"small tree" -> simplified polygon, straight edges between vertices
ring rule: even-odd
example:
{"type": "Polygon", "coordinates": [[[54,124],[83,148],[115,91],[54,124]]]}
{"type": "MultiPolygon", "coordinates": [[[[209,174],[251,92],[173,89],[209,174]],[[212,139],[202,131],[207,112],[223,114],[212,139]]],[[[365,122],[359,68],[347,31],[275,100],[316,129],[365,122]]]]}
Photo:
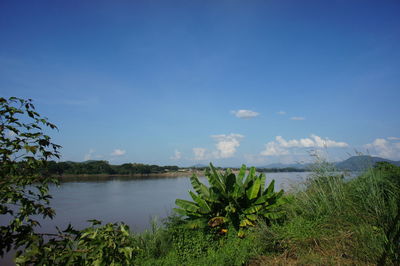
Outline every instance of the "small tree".
{"type": "Polygon", "coordinates": [[[48,192],[48,184],[57,180],[43,174],[48,160],[52,158],[59,158],[59,150],[61,146],[52,143],[50,137],[44,133],[45,128],[56,129],[56,126],[37,113],[31,100],[26,100],[14,97],[7,99],[0,97],[0,217],[3,223],[0,227],[0,257],[13,248],[28,246],[39,237],[34,231],[35,227],[41,224],[31,216],[36,215],[52,218],[56,212],[49,205],[50,196],[48,192]]]}

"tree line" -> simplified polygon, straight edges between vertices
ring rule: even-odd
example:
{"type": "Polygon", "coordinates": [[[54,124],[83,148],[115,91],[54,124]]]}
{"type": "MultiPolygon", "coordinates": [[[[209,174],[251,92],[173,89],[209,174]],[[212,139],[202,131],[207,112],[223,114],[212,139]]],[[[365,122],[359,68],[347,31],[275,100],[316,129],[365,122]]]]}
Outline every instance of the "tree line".
{"type": "Polygon", "coordinates": [[[120,165],[111,165],[108,161],[100,160],[92,160],[94,161],[76,162],[70,162],[72,161],[62,162],[50,161],[47,166],[45,170],[48,174],[55,175],[61,175],[70,174],[74,175],[93,174],[107,174],[112,175],[116,174],[123,175],[146,174],[156,174],[168,172],[172,171],[176,171],[180,168],[177,166],[165,166],[151,165],[136,163],[127,163],[120,165]]]}
{"type": "MultiPolygon", "coordinates": [[[[102,160],[89,160],[91,161],[79,162],[75,162],[69,161],[63,162],[49,161],[46,168],[44,171],[51,175],[66,175],[64,174],[79,175],[103,174],[114,175],[125,175],[148,174],[157,174],[176,171],[182,169],[177,166],[166,166],[152,165],[137,163],[127,163],[119,165],[111,165],[108,161],[102,160]]],[[[277,173],[278,172],[302,172],[307,170],[291,167],[287,167],[285,168],[257,168],[257,172],[277,173]]],[[[196,167],[195,170],[204,171],[208,167],[196,167]]],[[[226,170],[227,168],[216,167],[219,170],[226,170]]],[[[240,170],[237,168],[232,168],[232,170],[240,170]]]]}

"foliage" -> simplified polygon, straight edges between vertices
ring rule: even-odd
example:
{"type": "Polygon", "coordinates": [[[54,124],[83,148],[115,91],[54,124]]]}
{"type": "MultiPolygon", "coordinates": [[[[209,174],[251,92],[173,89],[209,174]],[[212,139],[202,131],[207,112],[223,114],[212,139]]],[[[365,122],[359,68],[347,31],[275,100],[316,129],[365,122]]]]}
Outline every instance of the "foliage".
{"type": "Polygon", "coordinates": [[[243,236],[242,228],[255,225],[257,220],[260,217],[268,222],[281,218],[284,213],[278,208],[285,203],[282,189],[279,193],[274,192],[274,180],[264,189],[266,178],[265,174],[256,175],[254,166],[250,169],[246,177],[246,165],[242,166],[237,176],[229,169],[224,173],[218,172],[211,163],[210,168],[206,173],[210,186],[208,187],[201,183],[196,175],[191,176],[191,183],[196,193],[188,191],[194,202],[180,199],[176,199],[176,203],[180,208],[175,209],[176,213],[186,216],[189,221],[189,226],[193,228],[200,227],[205,227],[207,224],[212,227],[220,227],[222,232],[226,232],[227,226],[232,225],[238,232],[239,236],[243,236]]]}
{"type": "MultiPolygon", "coordinates": [[[[234,229],[228,231],[228,233],[223,235],[219,234],[215,234],[216,229],[207,227],[200,230],[193,230],[187,227],[185,221],[178,217],[173,216],[168,218],[165,228],[159,229],[152,236],[160,241],[164,243],[165,248],[161,254],[151,253],[144,251],[144,257],[139,256],[133,263],[140,265],[245,265],[250,259],[259,255],[261,250],[260,240],[258,238],[259,234],[257,230],[251,230],[247,232],[247,237],[242,239],[237,237],[234,229]]],[[[154,238],[147,241],[154,243],[154,238]]],[[[146,243],[144,246],[149,247],[146,243]]]]}
{"type": "Polygon", "coordinates": [[[56,126],[49,122],[46,118],[42,117],[36,112],[31,100],[26,100],[13,97],[8,99],[0,98],[0,210],[1,220],[5,222],[0,228],[0,257],[12,248],[16,248],[31,244],[38,237],[33,229],[40,224],[36,219],[37,215],[52,218],[56,212],[48,206],[51,197],[48,193],[48,184],[56,181],[50,177],[41,174],[40,169],[44,168],[49,158],[59,158],[59,145],[52,143],[50,137],[44,133],[46,127],[56,130],[56,126]]]}
{"type": "Polygon", "coordinates": [[[337,173],[331,165],[323,161],[315,166],[315,170],[303,190],[291,195],[290,204],[283,206],[287,209],[288,219],[282,224],[263,227],[263,246],[267,249],[263,252],[273,254],[274,264],[293,264],[293,261],[300,264],[381,264],[398,264],[400,252],[399,234],[400,224],[399,220],[400,192],[398,184],[400,180],[400,168],[386,163],[380,163],[374,168],[356,178],[347,180],[337,173]]]}
{"type": "Polygon", "coordinates": [[[386,162],[381,162],[376,164],[375,168],[371,169],[357,179],[350,183],[351,189],[356,192],[352,195],[352,200],[359,203],[357,209],[359,216],[364,217],[365,222],[372,225],[384,234],[385,238],[383,250],[378,262],[381,266],[389,260],[395,264],[400,264],[400,167],[391,164],[386,162]]]}
{"type": "Polygon", "coordinates": [[[120,175],[149,174],[153,174],[164,173],[170,171],[177,171],[179,168],[176,166],[164,166],[141,164],[137,164],[127,163],[120,165],[111,165],[108,161],[96,160],[91,160],[83,162],[61,162],[49,161],[47,168],[43,170],[50,174],[57,175],[71,174],[69,175],[80,175],[103,174],[109,175],[113,174],[120,175]]]}
{"type": "Polygon", "coordinates": [[[59,231],[56,238],[51,238],[47,243],[42,239],[33,243],[23,254],[18,254],[16,261],[17,265],[116,265],[132,265],[133,258],[142,251],[136,239],[131,234],[128,226],[122,223],[109,223],[103,226],[97,226],[101,223],[95,220],[91,220],[92,226],[80,231],[75,230],[70,226],[62,232],[59,231]]]}

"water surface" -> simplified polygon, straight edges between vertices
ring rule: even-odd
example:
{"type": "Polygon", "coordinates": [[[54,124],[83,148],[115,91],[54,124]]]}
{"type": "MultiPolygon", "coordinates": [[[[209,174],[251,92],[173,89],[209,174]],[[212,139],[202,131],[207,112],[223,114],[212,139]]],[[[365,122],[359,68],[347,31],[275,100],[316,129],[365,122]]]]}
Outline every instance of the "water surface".
{"type": "MultiPolygon", "coordinates": [[[[187,177],[165,178],[153,177],[149,176],[144,179],[121,177],[86,179],[82,181],[63,182],[59,187],[51,186],[50,192],[53,196],[51,204],[56,211],[56,217],[52,220],[47,220],[42,223],[42,230],[47,231],[56,225],[62,228],[66,227],[69,222],[79,229],[86,227],[89,223],[85,222],[90,219],[97,219],[106,222],[112,222],[123,221],[129,225],[135,231],[142,231],[149,227],[151,219],[157,217],[160,219],[165,217],[172,213],[172,210],[175,206],[174,202],[177,198],[186,199],[191,199],[187,191],[191,189],[190,179],[187,177]]],[[[276,189],[283,189],[287,190],[291,187],[302,181],[308,174],[303,172],[299,173],[267,173],[267,183],[275,179],[276,189]]],[[[201,181],[206,183],[206,179],[202,176],[201,181]]]]}

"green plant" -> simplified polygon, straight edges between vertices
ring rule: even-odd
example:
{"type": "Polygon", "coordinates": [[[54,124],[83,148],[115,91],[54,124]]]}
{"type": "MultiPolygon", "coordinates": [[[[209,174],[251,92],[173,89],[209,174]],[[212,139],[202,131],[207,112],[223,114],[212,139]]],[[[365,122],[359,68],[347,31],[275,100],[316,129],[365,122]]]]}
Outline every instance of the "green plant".
{"type": "Polygon", "coordinates": [[[47,242],[42,239],[33,243],[23,254],[18,254],[16,261],[16,265],[132,265],[133,258],[142,251],[136,240],[131,234],[128,225],[121,223],[109,223],[103,226],[97,226],[102,223],[94,219],[90,221],[93,225],[81,231],[74,230],[70,225],[66,230],[60,232],[47,242]]]}
{"type": "Polygon", "coordinates": [[[350,179],[345,179],[342,174],[337,172],[333,166],[322,159],[318,160],[313,168],[313,172],[303,188],[298,192],[292,195],[291,203],[284,206],[287,210],[287,219],[285,223],[264,228],[264,245],[267,251],[272,253],[279,257],[282,253],[300,263],[314,263],[326,264],[327,254],[334,259],[336,264],[362,264],[377,263],[382,265],[386,263],[397,265],[399,261],[399,251],[400,225],[399,219],[400,193],[399,186],[400,168],[386,163],[378,163],[375,168],[367,171],[358,177],[350,179]]]}
{"type": "Polygon", "coordinates": [[[243,236],[244,232],[240,229],[250,226],[254,226],[260,217],[268,222],[281,218],[285,214],[278,208],[285,203],[283,196],[283,189],[279,192],[274,192],[274,180],[264,189],[266,178],[265,174],[256,175],[255,168],[251,167],[246,177],[246,166],[243,164],[237,176],[229,169],[224,173],[219,173],[211,163],[210,168],[206,170],[206,176],[210,184],[210,188],[201,183],[196,175],[191,176],[191,183],[196,193],[188,191],[194,202],[180,199],[176,199],[176,205],[180,207],[173,209],[179,214],[186,216],[188,221],[188,225],[193,228],[209,226],[222,228],[220,232],[225,233],[230,224],[237,230],[239,236],[243,236]]]}
{"type": "Polygon", "coordinates": [[[35,227],[41,224],[33,216],[54,217],[55,212],[49,205],[50,196],[48,192],[48,184],[57,181],[50,177],[42,174],[42,169],[46,167],[48,159],[55,157],[59,158],[59,145],[52,143],[50,137],[43,132],[46,127],[56,130],[56,126],[38,114],[31,100],[26,100],[12,97],[8,99],[0,98],[0,217],[2,221],[9,221],[0,226],[0,257],[12,248],[17,248],[29,245],[39,237],[34,231],[35,227]]]}

